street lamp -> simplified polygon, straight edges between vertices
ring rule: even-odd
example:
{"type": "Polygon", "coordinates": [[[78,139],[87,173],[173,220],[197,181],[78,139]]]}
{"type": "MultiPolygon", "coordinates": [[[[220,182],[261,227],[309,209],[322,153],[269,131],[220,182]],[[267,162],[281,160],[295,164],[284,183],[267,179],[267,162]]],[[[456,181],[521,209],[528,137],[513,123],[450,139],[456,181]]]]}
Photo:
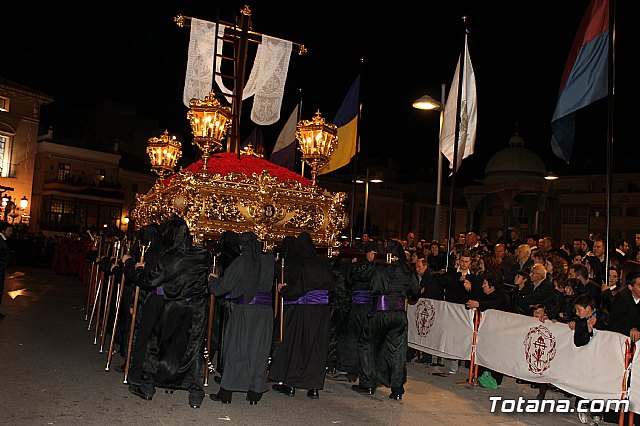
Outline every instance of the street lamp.
{"type": "Polygon", "coordinates": [[[446,84],[441,84],[441,102],[436,101],[430,95],[425,95],[415,101],[412,105],[414,108],[422,110],[440,110],[439,136],[438,141],[438,170],[436,194],[436,203],[434,223],[433,239],[440,241],[440,231],[441,213],[442,209],[441,202],[442,175],[443,157],[440,148],[440,139],[442,135],[442,129],[444,118],[444,105],[446,84]]]}
{"type": "Polygon", "coordinates": [[[555,174],[555,173],[550,171],[550,172],[546,173],[548,174],[543,178],[549,181],[557,180],[560,177],[555,174]]]}
{"type": "Polygon", "coordinates": [[[366,169],[366,174],[365,178],[358,178],[355,182],[360,184],[365,183],[365,195],[364,214],[362,232],[361,234],[366,232],[367,218],[368,209],[369,187],[369,183],[381,183],[384,181],[377,177],[369,178],[369,169],[366,169]]]}
{"type": "Polygon", "coordinates": [[[439,101],[434,100],[431,96],[427,95],[423,95],[423,96],[416,100],[412,105],[414,108],[422,110],[439,110],[441,106],[439,101]]]}

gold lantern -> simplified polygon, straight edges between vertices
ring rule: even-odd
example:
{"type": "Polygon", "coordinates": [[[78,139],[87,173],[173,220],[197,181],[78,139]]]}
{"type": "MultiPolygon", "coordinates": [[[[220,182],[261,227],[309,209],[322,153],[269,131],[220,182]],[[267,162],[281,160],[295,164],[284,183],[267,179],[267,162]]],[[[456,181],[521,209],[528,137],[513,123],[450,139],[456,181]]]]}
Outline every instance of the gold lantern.
{"type": "Polygon", "coordinates": [[[298,122],[296,129],[296,137],[299,142],[299,148],[302,153],[302,159],[311,167],[312,185],[316,187],[316,179],[319,169],[327,163],[333,151],[338,139],[337,134],[337,126],[330,123],[325,123],[325,119],[320,116],[320,111],[318,110],[312,120],[302,120],[298,122]]]}
{"type": "Polygon", "coordinates": [[[189,102],[190,109],[186,117],[190,120],[191,127],[194,137],[193,144],[197,146],[202,152],[203,166],[203,171],[207,171],[207,166],[208,160],[214,151],[222,147],[222,142],[229,127],[231,125],[232,117],[231,109],[226,106],[222,106],[219,101],[215,98],[215,94],[212,90],[203,100],[193,99],[189,102]]]}
{"type": "Polygon", "coordinates": [[[160,137],[154,137],[149,139],[148,142],[147,152],[150,158],[150,159],[152,169],[159,177],[158,183],[167,175],[173,172],[178,160],[181,158],[181,143],[177,140],[175,136],[170,136],[166,130],[160,137]]]}

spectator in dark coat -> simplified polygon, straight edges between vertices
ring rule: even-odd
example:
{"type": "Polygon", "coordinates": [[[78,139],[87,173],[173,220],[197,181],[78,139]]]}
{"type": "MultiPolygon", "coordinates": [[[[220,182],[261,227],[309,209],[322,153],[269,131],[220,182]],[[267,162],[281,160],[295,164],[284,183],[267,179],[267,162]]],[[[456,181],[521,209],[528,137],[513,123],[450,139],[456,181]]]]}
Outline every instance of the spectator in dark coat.
{"type": "Polygon", "coordinates": [[[549,277],[547,277],[547,273],[544,265],[537,263],[531,267],[530,277],[532,284],[532,289],[526,300],[526,301],[530,307],[534,305],[544,305],[547,311],[550,311],[553,305],[554,297],[554,287],[549,277]]]}
{"type": "Polygon", "coordinates": [[[630,337],[635,342],[640,336],[640,271],[635,271],[625,275],[625,280],[626,288],[620,291],[615,297],[611,305],[611,309],[609,323],[609,329],[630,337]]]}
{"type": "Polygon", "coordinates": [[[448,273],[445,279],[445,300],[454,303],[465,304],[469,299],[477,300],[483,290],[481,288],[482,282],[480,278],[472,273],[470,269],[471,261],[471,253],[465,250],[460,255],[457,263],[457,267],[448,273]]]}
{"type": "Polygon", "coordinates": [[[568,324],[570,329],[574,331],[574,343],[577,348],[588,344],[594,333],[593,329],[598,329],[603,330],[607,328],[607,320],[606,315],[602,311],[598,312],[596,308],[594,300],[590,296],[583,294],[574,300],[576,318],[568,324]]]}

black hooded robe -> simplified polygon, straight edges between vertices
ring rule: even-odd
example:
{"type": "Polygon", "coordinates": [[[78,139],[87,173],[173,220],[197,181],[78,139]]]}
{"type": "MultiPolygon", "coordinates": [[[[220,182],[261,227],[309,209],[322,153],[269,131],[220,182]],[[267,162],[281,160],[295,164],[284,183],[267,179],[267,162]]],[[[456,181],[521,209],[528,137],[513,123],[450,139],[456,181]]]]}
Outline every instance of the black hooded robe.
{"type": "Polygon", "coordinates": [[[226,322],[223,343],[223,356],[225,366],[220,385],[222,389],[229,391],[252,392],[251,399],[258,400],[260,395],[268,390],[266,382],[266,373],[272,335],[273,313],[271,304],[250,304],[257,292],[267,293],[270,303],[274,276],[274,258],[272,254],[262,254],[259,243],[255,237],[248,241],[245,233],[240,236],[240,242],[244,252],[230,264],[221,278],[211,278],[209,282],[210,291],[217,297],[230,293],[230,298],[239,300],[226,322]]]}
{"type": "MultiPolygon", "coordinates": [[[[212,326],[211,345],[211,350],[209,354],[210,361],[216,353],[216,360],[215,368],[218,373],[222,373],[224,369],[224,359],[222,355],[224,351],[222,344],[224,331],[226,322],[234,308],[236,304],[234,300],[223,297],[216,297],[214,303],[214,313],[212,326]]],[[[224,276],[226,270],[229,266],[240,254],[239,241],[238,243],[239,234],[230,230],[226,230],[222,235],[220,239],[220,251],[216,268],[220,277],[224,276]]]]}
{"type": "Polygon", "coordinates": [[[419,285],[415,276],[405,262],[405,255],[399,243],[395,241],[388,241],[387,250],[398,258],[397,263],[378,269],[371,280],[371,294],[378,299],[386,297],[386,309],[382,309],[379,303],[374,302],[374,308],[366,317],[358,347],[361,369],[360,386],[375,388],[379,385],[384,385],[390,387],[393,394],[400,395],[404,393],[404,384],[406,380],[406,357],[408,342],[408,322],[406,312],[404,308],[404,300],[408,298],[417,298],[420,292],[419,285]]]}
{"type": "MultiPolygon", "coordinates": [[[[275,353],[268,378],[290,386],[311,389],[323,389],[330,334],[330,309],[328,304],[301,304],[289,305],[290,309],[287,310],[283,340],[275,353]]],[[[315,290],[333,290],[335,283],[330,262],[325,258],[318,256],[308,233],[303,232],[296,239],[285,258],[285,285],[280,292],[285,301],[295,301],[309,292],[315,290]]]]}
{"type": "MultiPolygon", "coordinates": [[[[128,377],[130,383],[140,384],[144,360],[147,352],[147,345],[156,322],[161,315],[165,299],[154,290],[148,291],[140,289],[135,321],[135,331],[130,360],[130,366],[128,377]]],[[[153,224],[143,227],[139,232],[140,240],[138,246],[148,246],[144,260],[145,264],[144,269],[135,270],[135,262],[140,261],[141,252],[135,252],[135,258],[128,259],[124,266],[124,274],[136,285],[140,284],[148,272],[154,268],[160,256],[162,247],[159,225],[153,224]]],[[[130,330],[130,315],[126,315],[128,319],[125,330],[130,330]]],[[[129,306],[133,307],[135,295],[131,295],[131,302],[129,306]]],[[[122,309],[128,314],[130,309],[122,309]]]]}
{"type": "Polygon", "coordinates": [[[155,386],[168,389],[189,390],[189,405],[200,406],[205,395],[203,382],[204,364],[203,349],[209,298],[207,284],[211,261],[209,253],[206,249],[191,246],[188,226],[182,219],[173,216],[161,225],[163,248],[163,253],[155,267],[146,277],[144,286],[150,288],[163,287],[164,299],[161,316],[156,323],[149,341],[148,351],[143,367],[141,386],[145,394],[154,395],[155,386]]]}
{"type": "Polygon", "coordinates": [[[373,274],[377,267],[375,263],[369,262],[366,258],[350,266],[345,284],[352,294],[352,303],[347,322],[345,339],[341,343],[340,349],[341,357],[340,370],[344,371],[353,377],[360,376],[361,372],[358,351],[358,345],[367,316],[373,309],[372,303],[373,299],[366,300],[366,294],[358,297],[357,293],[370,292],[371,288],[371,281],[373,274]]]}

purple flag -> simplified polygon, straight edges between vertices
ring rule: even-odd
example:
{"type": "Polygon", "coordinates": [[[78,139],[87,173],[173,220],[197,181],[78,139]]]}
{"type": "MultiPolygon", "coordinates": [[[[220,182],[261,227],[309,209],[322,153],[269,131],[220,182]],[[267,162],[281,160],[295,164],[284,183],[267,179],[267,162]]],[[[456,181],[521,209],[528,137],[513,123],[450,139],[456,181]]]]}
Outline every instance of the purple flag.
{"type": "Polygon", "coordinates": [[[284,126],[278,137],[272,153],[270,159],[272,163],[282,166],[294,172],[295,164],[296,147],[297,147],[295,135],[298,112],[298,106],[296,106],[284,126]]]}
{"type": "Polygon", "coordinates": [[[259,154],[265,155],[265,150],[262,133],[260,126],[256,126],[254,129],[241,146],[241,150],[245,148],[250,144],[255,152],[259,154]]]}

